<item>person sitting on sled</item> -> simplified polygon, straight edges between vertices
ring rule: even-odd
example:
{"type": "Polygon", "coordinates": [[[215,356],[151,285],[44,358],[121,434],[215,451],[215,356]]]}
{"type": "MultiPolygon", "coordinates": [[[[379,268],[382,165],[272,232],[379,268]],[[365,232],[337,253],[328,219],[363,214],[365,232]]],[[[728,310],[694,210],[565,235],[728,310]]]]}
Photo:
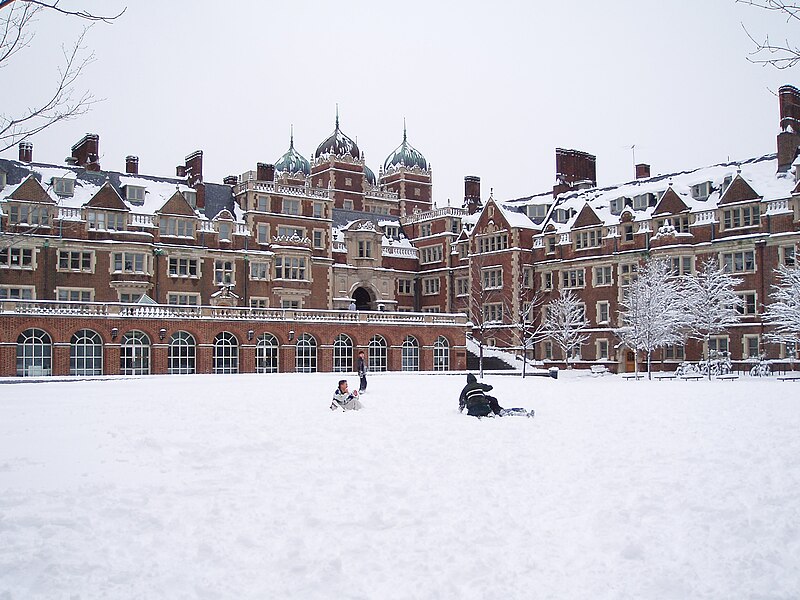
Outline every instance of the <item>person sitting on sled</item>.
{"type": "Polygon", "coordinates": [[[363,404],[357,399],[358,393],[355,389],[352,393],[348,391],[348,383],[346,379],[341,379],[334,393],[330,409],[333,410],[341,409],[346,411],[349,410],[359,410],[363,408],[363,404]]]}
{"type": "Polygon", "coordinates": [[[488,384],[478,383],[476,377],[471,373],[467,375],[467,384],[463,389],[460,395],[459,402],[459,411],[467,410],[467,414],[471,416],[482,417],[491,414],[500,415],[503,409],[499,405],[498,401],[495,397],[487,395],[486,393],[494,388],[488,384]]]}

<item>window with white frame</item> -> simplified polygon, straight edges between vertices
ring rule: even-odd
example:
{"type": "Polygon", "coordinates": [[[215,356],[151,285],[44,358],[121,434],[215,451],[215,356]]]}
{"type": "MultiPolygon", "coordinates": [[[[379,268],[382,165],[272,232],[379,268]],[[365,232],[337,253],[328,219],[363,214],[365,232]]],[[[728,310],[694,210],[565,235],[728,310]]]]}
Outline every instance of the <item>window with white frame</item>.
{"type": "Polygon", "coordinates": [[[568,289],[581,288],[585,286],[584,269],[571,269],[562,271],[562,288],[568,289]]]}
{"type": "Polygon", "coordinates": [[[269,212],[269,197],[267,196],[260,195],[256,197],[255,206],[256,210],[260,212],[269,212]]]}
{"type": "Polygon", "coordinates": [[[300,300],[296,298],[281,298],[281,309],[302,309],[302,304],[300,300]]]}
{"type": "Polygon", "coordinates": [[[70,343],[70,375],[77,376],[94,376],[103,374],[103,344],[102,339],[97,332],[88,329],[84,329],[75,333],[72,337],[70,343]]]}
{"type": "Polygon", "coordinates": [[[522,276],[522,284],[523,288],[527,289],[531,289],[533,286],[533,281],[534,273],[532,267],[523,267],[522,276]]]}
{"type": "Polygon", "coordinates": [[[296,372],[317,372],[317,343],[315,338],[309,334],[305,333],[300,335],[296,343],[296,352],[295,368],[296,372]]]}
{"type": "Polygon", "coordinates": [[[721,255],[721,261],[724,273],[740,273],[755,272],[755,254],[752,249],[747,251],[741,251],[725,253],[721,255]]]}
{"type": "Polygon", "coordinates": [[[372,246],[371,241],[367,240],[358,240],[357,246],[358,258],[372,258],[372,246]]]}
{"type": "Polygon", "coordinates": [[[353,343],[351,338],[345,334],[340,334],[334,339],[333,348],[333,372],[351,372],[353,369],[353,343]]]}
{"type": "Polygon", "coordinates": [[[161,236],[167,236],[193,238],[195,231],[195,225],[194,220],[190,219],[174,217],[167,217],[161,216],[159,219],[159,231],[161,236]]]}
{"type": "Polygon", "coordinates": [[[295,199],[283,198],[282,203],[282,210],[283,214],[290,215],[301,215],[301,204],[300,200],[295,199]]]}
{"type": "Polygon", "coordinates": [[[632,284],[637,278],[637,263],[622,263],[618,265],[619,281],[620,288],[624,290],[632,284]]]}
{"type": "Polygon", "coordinates": [[[443,250],[442,245],[437,245],[420,248],[420,264],[426,264],[443,261],[443,250]]]}
{"type": "Polygon", "coordinates": [[[52,374],[52,361],[53,347],[52,340],[46,332],[37,328],[29,328],[21,333],[17,339],[16,354],[17,376],[23,377],[38,376],[48,376],[52,374]]]}
{"type": "Polygon", "coordinates": [[[313,230],[313,236],[312,241],[314,249],[320,249],[324,248],[324,230],[313,230]]]}
{"type": "Polygon", "coordinates": [[[631,224],[626,224],[622,226],[622,241],[626,243],[630,243],[634,241],[634,226],[631,224]]]}
{"type": "Polygon", "coordinates": [[[424,223],[420,224],[420,237],[424,237],[432,235],[431,234],[431,224],[429,223],[424,223]]]}
{"type": "Polygon", "coordinates": [[[666,219],[656,219],[655,226],[656,231],[665,225],[669,220],[669,224],[679,233],[689,233],[689,215],[674,215],[666,219]]]}
{"type": "Polygon", "coordinates": [[[144,333],[140,331],[131,331],[124,334],[120,346],[120,375],[148,375],[150,372],[150,338],[144,333]]]}
{"type": "Polygon", "coordinates": [[[423,295],[435,295],[439,293],[440,289],[440,278],[425,278],[422,280],[423,284],[423,295]]]}
{"type": "Polygon", "coordinates": [[[469,277],[460,277],[455,279],[456,293],[457,296],[467,296],[469,293],[469,277]]]}
{"type": "Polygon", "coordinates": [[[93,272],[93,259],[94,255],[93,251],[65,250],[58,250],[58,271],[80,272],[89,273],[93,272]]]}
{"type": "Polygon", "coordinates": [[[80,288],[60,287],[60,286],[56,288],[56,292],[58,301],[81,302],[92,302],[94,295],[94,289],[90,288],[80,288]]]}
{"type": "Polygon", "coordinates": [[[694,257],[692,256],[674,256],[670,258],[672,275],[676,276],[685,275],[691,275],[693,269],[694,257]]]}
{"type": "Polygon", "coordinates": [[[275,259],[275,279],[306,280],[306,257],[284,256],[277,256],[275,259]]]}
{"type": "Polygon", "coordinates": [[[178,278],[176,277],[197,278],[200,276],[200,262],[198,258],[176,257],[169,257],[168,262],[168,271],[169,277],[178,278]]]}
{"type": "Polygon", "coordinates": [[[575,242],[575,248],[578,249],[593,248],[601,246],[602,242],[602,229],[590,229],[592,230],[578,231],[574,233],[575,242]]]}
{"type": "Polygon", "coordinates": [[[258,339],[255,350],[256,360],[256,373],[278,373],[279,344],[277,338],[273,335],[269,333],[263,333],[258,339]]]}
{"type": "Polygon", "coordinates": [[[256,230],[257,239],[258,243],[263,244],[269,243],[268,225],[264,223],[258,223],[256,230]]]}
{"type": "Polygon", "coordinates": [[[484,290],[489,289],[498,289],[503,287],[503,275],[501,267],[484,268],[481,273],[482,277],[482,286],[484,290]]]}
{"type": "Polygon", "coordinates": [[[75,180],[71,178],[61,178],[53,177],[52,182],[53,190],[58,196],[65,197],[73,196],[74,192],[74,186],[75,180]]]}
{"type": "Polygon", "coordinates": [[[446,337],[440,335],[434,343],[433,354],[433,371],[445,371],[449,370],[450,356],[450,344],[446,337]]]}
{"type": "Polygon", "coordinates": [[[501,233],[499,234],[495,234],[483,236],[478,238],[478,245],[479,253],[483,254],[484,253],[505,250],[508,248],[508,233],[501,233]]]}
{"type": "Polygon", "coordinates": [[[200,294],[196,293],[168,292],[167,297],[167,302],[169,305],[186,306],[200,306],[200,294]]]}
{"type": "Polygon", "coordinates": [[[239,372],[239,347],[237,338],[231,332],[221,332],[214,338],[213,357],[213,373],[218,374],[234,374],[239,372]]]}
{"type": "Polygon", "coordinates": [[[126,195],[126,200],[132,204],[137,205],[143,205],[145,200],[145,188],[140,186],[126,185],[125,187],[126,195]]]}
{"type": "Polygon", "coordinates": [[[375,334],[370,340],[368,346],[368,350],[369,370],[375,372],[383,372],[387,371],[387,343],[385,337],[375,334]]]}
{"type": "Polygon", "coordinates": [[[744,335],[742,341],[743,354],[741,358],[745,360],[750,359],[758,359],[760,356],[760,337],[757,335],[744,335]]]}
{"type": "Polygon", "coordinates": [[[214,281],[215,285],[233,285],[235,282],[234,264],[233,260],[227,259],[215,259],[214,264],[214,281]]]}
{"type": "Polygon", "coordinates": [[[545,239],[545,246],[547,254],[551,254],[555,253],[556,247],[556,236],[547,236],[545,239]]]}
{"type": "Polygon", "coordinates": [[[740,315],[747,316],[756,315],[758,311],[757,302],[757,297],[756,292],[752,291],[737,292],[737,294],[742,300],[741,305],[737,306],[737,311],[740,315]]]}
{"type": "Polygon", "coordinates": [[[269,302],[268,298],[264,297],[255,297],[251,296],[249,302],[250,308],[260,309],[269,308],[269,302]]]}
{"type": "Polygon", "coordinates": [[[325,213],[325,207],[324,203],[320,202],[313,202],[313,216],[316,218],[323,218],[325,213]]]}
{"type": "Polygon", "coordinates": [[[751,206],[731,208],[723,210],[723,229],[758,226],[760,223],[760,207],[757,205],[751,206]]]}
{"type": "Polygon", "coordinates": [[[168,374],[194,374],[196,371],[196,342],[194,337],[186,331],[180,331],[174,333],[170,338],[168,353],[168,374]]]}
{"type": "Polygon", "coordinates": [[[148,274],[148,266],[147,254],[140,252],[116,252],[112,254],[112,268],[114,273],[144,274],[148,274]]]}
{"type": "Polygon", "coordinates": [[[596,303],[596,308],[597,324],[608,324],[610,321],[610,303],[607,301],[600,301],[596,303]]]}
{"type": "Polygon", "coordinates": [[[4,285],[0,287],[0,300],[31,300],[35,299],[35,288],[32,286],[16,286],[4,285]]]}
{"type": "Polygon", "coordinates": [[[192,208],[196,208],[197,204],[196,199],[196,190],[184,190],[182,193],[184,197],[187,202],[192,208]]]}
{"type": "Polygon", "coordinates": [[[353,201],[349,199],[345,199],[344,201],[343,199],[343,209],[346,210],[353,210],[354,206],[353,201]]]}
{"type": "Polygon", "coordinates": [[[681,361],[685,360],[685,346],[681,344],[676,344],[672,345],[668,345],[664,346],[664,356],[665,360],[672,360],[681,361]]]}
{"type": "Polygon", "coordinates": [[[708,352],[710,356],[713,353],[721,354],[729,351],[729,340],[728,336],[711,336],[708,341],[708,352]]]}
{"type": "Polygon", "coordinates": [[[593,286],[596,287],[609,286],[613,284],[613,269],[611,265],[604,265],[602,266],[597,266],[593,268],[593,278],[594,276],[593,286]]]}
{"type": "Polygon", "coordinates": [[[250,280],[267,280],[269,273],[268,263],[260,261],[250,261],[250,280]]]}
{"type": "Polygon", "coordinates": [[[542,288],[545,290],[552,290],[554,283],[553,272],[548,271],[542,273],[542,288]]]}
{"type": "Polygon", "coordinates": [[[488,303],[483,305],[483,318],[484,322],[503,322],[503,307],[502,303],[488,303]]]}
{"type": "Polygon", "coordinates": [[[634,210],[643,210],[647,208],[652,204],[655,205],[655,199],[653,193],[645,193],[633,197],[633,206],[634,210]]]}
{"type": "Polygon", "coordinates": [[[232,233],[232,223],[225,221],[217,223],[217,229],[220,241],[230,241],[232,233]]]}
{"type": "Polygon", "coordinates": [[[609,360],[609,340],[605,339],[597,339],[596,342],[596,360],[609,360]]]}
{"type": "Polygon", "coordinates": [[[140,292],[126,292],[118,290],[119,301],[122,303],[137,303],[144,295],[140,292]]]}
{"type": "Polygon", "coordinates": [[[399,295],[413,295],[413,280],[409,279],[398,279],[397,282],[399,295]]]}
{"type": "Polygon", "coordinates": [[[86,210],[86,214],[87,224],[89,229],[116,231],[123,231],[126,229],[127,215],[122,212],[91,210],[86,210]]]}
{"type": "Polygon", "coordinates": [[[415,337],[410,335],[406,336],[402,344],[401,353],[401,370],[406,371],[419,371],[419,343],[415,337]]]}
{"type": "Polygon", "coordinates": [[[50,222],[50,214],[49,207],[45,205],[41,205],[21,203],[9,203],[8,208],[8,221],[12,224],[19,224],[45,226],[49,226],[50,222]]]}
{"type": "Polygon", "coordinates": [[[284,237],[288,238],[295,237],[304,238],[305,236],[304,229],[299,227],[291,226],[284,226],[278,226],[277,230],[279,237],[284,237]]]}
{"type": "Polygon", "coordinates": [[[439,306],[424,306],[426,307],[422,307],[422,312],[427,313],[440,313],[441,311],[441,307],[439,306]]]}

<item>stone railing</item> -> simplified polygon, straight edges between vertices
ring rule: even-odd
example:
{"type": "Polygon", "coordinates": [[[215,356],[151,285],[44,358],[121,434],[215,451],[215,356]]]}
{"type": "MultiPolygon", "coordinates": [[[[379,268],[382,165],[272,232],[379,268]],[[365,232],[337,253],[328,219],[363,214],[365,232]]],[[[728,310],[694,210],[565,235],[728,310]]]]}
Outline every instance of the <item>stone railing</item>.
{"type": "Polygon", "coordinates": [[[397,200],[399,197],[399,193],[385,190],[381,190],[378,188],[373,188],[366,191],[366,199],[374,198],[374,199],[397,200]]]}
{"type": "Polygon", "coordinates": [[[311,247],[312,243],[311,239],[307,237],[301,237],[297,235],[285,236],[272,236],[272,243],[280,245],[301,246],[311,247]]]}
{"type": "Polygon", "coordinates": [[[570,233],[562,233],[561,235],[560,233],[559,245],[567,245],[571,244],[571,240],[570,233]]]}
{"type": "Polygon", "coordinates": [[[82,220],[81,208],[58,206],[57,208],[56,219],[63,220],[82,220]]]}
{"type": "Polygon", "coordinates": [[[456,217],[460,218],[468,214],[467,210],[465,209],[454,207],[445,207],[429,211],[417,213],[400,218],[401,225],[412,224],[421,221],[444,217],[456,217]]]}
{"type": "Polygon", "coordinates": [[[417,259],[419,255],[418,249],[416,248],[404,246],[384,245],[382,248],[382,257],[389,257],[408,258],[417,259]]]}
{"type": "Polygon", "coordinates": [[[346,253],[347,252],[347,248],[345,243],[340,241],[334,241],[332,245],[332,251],[335,252],[342,252],[346,253]]]}
{"type": "Polygon", "coordinates": [[[711,210],[706,211],[701,211],[695,214],[695,218],[692,225],[707,224],[711,224],[716,222],[715,211],[711,210]]]}
{"type": "Polygon", "coordinates": [[[129,214],[129,225],[139,227],[155,227],[155,215],[144,214],[134,213],[129,214]]]}
{"type": "Polygon", "coordinates": [[[789,203],[789,199],[780,199],[778,200],[773,200],[768,202],[766,214],[773,214],[791,212],[791,208],[789,203]]]}
{"type": "Polygon", "coordinates": [[[255,179],[255,173],[251,171],[239,176],[239,182],[236,187],[236,193],[240,193],[244,191],[253,191],[270,194],[327,199],[332,198],[332,191],[325,188],[316,188],[309,186],[299,186],[280,184],[275,182],[259,181],[255,179]]]}

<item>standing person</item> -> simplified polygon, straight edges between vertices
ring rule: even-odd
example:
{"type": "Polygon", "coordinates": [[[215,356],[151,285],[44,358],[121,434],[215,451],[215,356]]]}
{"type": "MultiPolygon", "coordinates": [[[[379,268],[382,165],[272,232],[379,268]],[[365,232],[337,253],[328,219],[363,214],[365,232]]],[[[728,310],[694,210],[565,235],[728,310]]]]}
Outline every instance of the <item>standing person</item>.
{"type": "Polygon", "coordinates": [[[334,393],[332,402],[330,406],[330,410],[336,410],[340,408],[345,411],[352,410],[360,410],[364,407],[357,397],[358,393],[357,391],[349,392],[347,379],[340,380],[334,393]]]}
{"type": "Polygon", "coordinates": [[[348,310],[351,311],[356,311],[357,307],[355,301],[351,300],[351,301],[348,306],[348,310]]]}
{"type": "Polygon", "coordinates": [[[476,377],[471,373],[467,375],[467,384],[462,390],[459,400],[459,411],[463,411],[467,407],[467,414],[471,416],[482,417],[493,413],[499,416],[503,410],[495,397],[487,395],[486,392],[492,390],[493,386],[482,383],[478,383],[476,377]]]}
{"type": "Polygon", "coordinates": [[[360,380],[359,389],[359,393],[362,393],[366,391],[367,385],[366,373],[367,369],[367,363],[366,363],[364,351],[363,350],[358,352],[358,373],[360,380]]]}

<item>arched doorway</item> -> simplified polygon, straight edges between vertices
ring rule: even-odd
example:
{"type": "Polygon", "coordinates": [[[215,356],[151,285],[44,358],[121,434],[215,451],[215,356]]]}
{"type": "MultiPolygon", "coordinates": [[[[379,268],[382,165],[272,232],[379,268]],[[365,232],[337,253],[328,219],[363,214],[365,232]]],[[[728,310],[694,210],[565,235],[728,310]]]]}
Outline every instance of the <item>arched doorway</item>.
{"type": "Polygon", "coordinates": [[[372,294],[365,287],[357,287],[354,291],[352,296],[358,310],[374,310],[372,294]]]}

